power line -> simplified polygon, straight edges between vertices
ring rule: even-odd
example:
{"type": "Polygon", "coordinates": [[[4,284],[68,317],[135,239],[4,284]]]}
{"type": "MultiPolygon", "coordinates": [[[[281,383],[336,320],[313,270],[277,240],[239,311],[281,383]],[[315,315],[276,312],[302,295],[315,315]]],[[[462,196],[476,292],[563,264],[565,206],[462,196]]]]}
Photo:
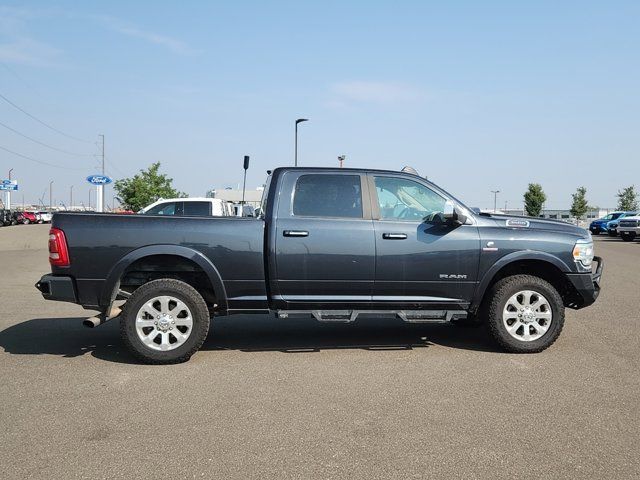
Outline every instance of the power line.
{"type": "Polygon", "coordinates": [[[31,137],[20,132],[5,124],[0,121],[0,125],[20,136],[38,144],[59,152],[64,153],[70,155],[79,156],[94,157],[94,154],[86,154],[71,152],[52,146],[31,137]]]}
{"type": "Polygon", "coordinates": [[[68,167],[58,165],[47,162],[28,156],[22,154],[11,150],[5,147],[1,146],[0,145],[0,149],[17,156],[34,162],[40,164],[45,165],[56,168],[71,170],[85,170],[84,168],[80,168],[68,167]]]}
{"type": "Polygon", "coordinates": [[[0,93],[0,98],[1,98],[15,108],[39,123],[57,133],[64,136],[77,141],[87,143],[93,143],[93,142],[76,137],[68,134],[60,130],[59,130],[45,122],[36,117],[23,109],[14,103],[6,97],[0,93]]]}

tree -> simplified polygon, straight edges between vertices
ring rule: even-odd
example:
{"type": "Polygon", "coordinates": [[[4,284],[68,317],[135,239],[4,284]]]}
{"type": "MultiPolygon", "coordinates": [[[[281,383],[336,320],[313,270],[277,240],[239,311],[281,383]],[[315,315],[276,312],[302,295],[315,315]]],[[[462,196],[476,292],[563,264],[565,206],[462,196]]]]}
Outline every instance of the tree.
{"type": "Polygon", "coordinates": [[[618,203],[617,210],[628,211],[638,210],[638,202],[637,193],[633,185],[623,189],[622,191],[618,191],[617,195],[618,199],[618,203]]]}
{"type": "Polygon", "coordinates": [[[118,200],[123,207],[130,210],[137,211],[161,198],[166,198],[185,197],[185,194],[174,189],[172,185],[173,179],[159,173],[160,162],[155,162],[146,170],[140,170],[140,173],[130,178],[121,179],[116,181],[114,185],[118,200]]]}
{"type": "Polygon", "coordinates": [[[528,216],[539,217],[543,205],[547,198],[543,190],[541,185],[536,183],[530,183],[528,189],[524,195],[525,209],[528,216]]]}
{"type": "Polygon", "coordinates": [[[586,191],[587,191],[585,187],[580,187],[576,189],[576,193],[572,194],[572,205],[570,211],[571,215],[576,218],[577,221],[581,220],[588,211],[588,203],[586,197],[586,191]]]}

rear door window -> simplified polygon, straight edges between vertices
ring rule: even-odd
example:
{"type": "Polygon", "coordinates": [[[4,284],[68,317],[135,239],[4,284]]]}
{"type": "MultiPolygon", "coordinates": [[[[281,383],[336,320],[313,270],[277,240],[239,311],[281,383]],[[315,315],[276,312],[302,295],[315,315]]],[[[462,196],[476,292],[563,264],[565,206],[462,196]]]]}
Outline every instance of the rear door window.
{"type": "Polygon", "coordinates": [[[297,216],[318,217],[349,218],[363,218],[361,182],[359,175],[304,174],[297,179],[294,191],[293,206],[293,215],[297,216]]]}
{"type": "Polygon", "coordinates": [[[190,202],[187,201],[183,202],[184,208],[184,216],[211,216],[211,203],[203,201],[196,201],[190,202]]]}

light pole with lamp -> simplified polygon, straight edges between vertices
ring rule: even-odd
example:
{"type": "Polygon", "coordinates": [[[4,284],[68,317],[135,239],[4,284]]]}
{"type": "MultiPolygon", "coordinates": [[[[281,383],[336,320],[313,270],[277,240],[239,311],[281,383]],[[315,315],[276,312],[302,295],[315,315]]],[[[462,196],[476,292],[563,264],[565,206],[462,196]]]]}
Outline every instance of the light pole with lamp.
{"type": "Polygon", "coordinates": [[[498,190],[494,191],[490,191],[494,194],[494,213],[498,212],[497,211],[497,194],[501,192],[498,190]]]}
{"type": "Polygon", "coordinates": [[[305,122],[309,120],[304,118],[300,118],[295,120],[295,153],[294,166],[296,166],[297,168],[298,162],[298,124],[304,122],[305,122]]]}

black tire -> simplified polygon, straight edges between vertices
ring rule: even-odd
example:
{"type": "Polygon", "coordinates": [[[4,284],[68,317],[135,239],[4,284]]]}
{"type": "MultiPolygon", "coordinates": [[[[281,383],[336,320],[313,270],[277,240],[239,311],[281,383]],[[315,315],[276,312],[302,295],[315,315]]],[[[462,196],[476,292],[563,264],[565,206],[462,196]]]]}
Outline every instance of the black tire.
{"type": "Polygon", "coordinates": [[[620,235],[623,241],[628,242],[630,242],[634,240],[636,235],[635,233],[631,233],[629,234],[622,234],[620,235]]]}
{"type": "Polygon", "coordinates": [[[210,318],[207,306],[201,295],[192,287],[186,283],[175,279],[159,279],[147,283],[136,289],[124,306],[120,318],[120,329],[122,340],[130,351],[141,361],[148,364],[174,364],[188,361],[192,355],[200,349],[207,336],[210,323],[210,318]],[[154,350],[143,343],[136,330],[136,315],[145,302],[160,295],[166,295],[174,297],[185,303],[190,310],[193,323],[190,335],[183,344],[174,349],[165,351],[154,350]]]}
{"type": "Polygon", "coordinates": [[[29,219],[24,219],[23,222],[24,225],[27,225],[31,223],[29,219]]]}
{"type": "Polygon", "coordinates": [[[617,235],[617,230],[616,232],[612,231],[608,231],[608,235],[612,237],[616,237],[617,235]]]}
{"type": "Polygon", "coordinates": [[[599,231],[593,231],[591,232],[593,237],[594,236],[600,235],[601,232],[599,231]]]}
{"type": "Polygon", "coordinates": [[[564,323],[565,310],[562,298],[555,288],[548,282],[536,276],[524,275],[515,275],[502,279],[496,283],[489,294],[487,313],[487,325],[491,336],[505,351],[516,353],[536,353],[544,350],[553,344],[561,333],[564,323]],[[519,340],[510,335],[504,325],[502,318],[503,310],[510,297],[523,290],[531,290],[544,296],[549,303],[552,317],[550,326],[544,335],[534,341],[527,341],[519,340]]]}

